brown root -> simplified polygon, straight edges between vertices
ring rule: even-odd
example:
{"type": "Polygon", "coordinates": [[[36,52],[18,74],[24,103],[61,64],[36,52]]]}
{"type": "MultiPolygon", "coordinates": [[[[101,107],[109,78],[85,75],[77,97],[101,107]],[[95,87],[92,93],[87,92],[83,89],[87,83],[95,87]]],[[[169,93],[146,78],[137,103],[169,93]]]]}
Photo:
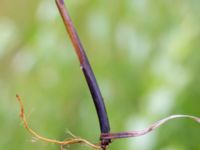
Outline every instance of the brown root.
{"type": "Polygon", "coordinates": [[[40,140],[45,142],[57,144],[61,146],[62,147],[66,145],[79,144],[83,144],[88,146],[94,149],[98,149],[100,150],[101,148],[101,146],[97,144],[94,144],[85,139],[78,137],[77,137],[73,135],[73,137],[71,139],[62,141],[51,139],[44,137],[40,135],[36,132],[30,127],[29,128],[28,122],[27,122],[25,113],[23,104],[20,96],[17,94],[16,96],[18,101],[20,105],[20,117],[22,121],[24,126],[29,133],[34,137],[40,140]]]}

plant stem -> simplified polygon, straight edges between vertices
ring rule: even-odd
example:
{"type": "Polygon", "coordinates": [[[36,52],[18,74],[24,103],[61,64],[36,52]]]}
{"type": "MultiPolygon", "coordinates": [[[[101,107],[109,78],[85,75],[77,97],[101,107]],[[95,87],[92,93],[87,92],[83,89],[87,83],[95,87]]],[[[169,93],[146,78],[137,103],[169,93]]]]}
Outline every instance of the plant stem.
{"type": "MultiPolygon", "coordinates": [[[[110,127],[108,118],[104,102],[99,88],[95,77],[83,47],[81,43],[77,33],[69,16],[63,0],[56,0],[56,3],[63,20],[64,23],[70,38],[72,42],[75,49],[77,55],[79,59],[81,68],[83,72],[89,88],[91,94],[93,99],[98,116],[100,127],[101,133],[109,133],[110,131],[110,127]]],[[[104,144],[108,143],[109,145],[110,141],[111,140],[104,140],[103,142],[104,144]]]]}

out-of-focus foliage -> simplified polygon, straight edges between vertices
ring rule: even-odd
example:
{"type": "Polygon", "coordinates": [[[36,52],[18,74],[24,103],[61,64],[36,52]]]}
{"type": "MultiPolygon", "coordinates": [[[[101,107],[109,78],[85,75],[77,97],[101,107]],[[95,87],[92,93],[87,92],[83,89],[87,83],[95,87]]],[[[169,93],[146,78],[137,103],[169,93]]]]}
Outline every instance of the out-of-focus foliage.
{"type": "MultiPolygon", "coordinates": [[[[85,48],[95,73],[104,97],[111,125],[112,131],[119,131],[140,129],[157,120],[172,114],[187,114],[200,116],[199,102],[200,96],[200,0],[194,0],[108,0],[66,0],[69,11],[85,48]]],[[[68,129],[74,134],[97,143],[99,136],[99,127],[96,113],[87,87],[76,57],[54,2],[49,0],[33,1],[18,0],[12,1],[1,0],[0,11],[0,135],[0,149],[5,150],[17,149],[22,150],[45,150],[56,150],[60,148],[56,145],[40,142],[29,135],[20,122],[18,116],[19,108],[15,96],[16,92],[22,96],[29,122],[36,131],[47,137],[61,140],[70,137],[67,133],[68,129]]],[[[146,136],[138,138],[118,140],[113,142],[109,149],[118,150],[200,150],[200,125],[188,120],[181,119],[169,123],[152,133],[146,136]]],[[[89,149],[86,147],[78,145],[69,147],[71,149],[89,149]]]]}

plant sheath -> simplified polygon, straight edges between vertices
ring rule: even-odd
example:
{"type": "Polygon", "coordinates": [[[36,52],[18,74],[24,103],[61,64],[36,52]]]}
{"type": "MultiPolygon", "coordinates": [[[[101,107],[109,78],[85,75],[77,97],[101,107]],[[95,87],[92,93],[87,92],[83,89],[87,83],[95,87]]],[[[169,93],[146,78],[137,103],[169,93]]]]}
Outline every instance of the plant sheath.
{"type": "Polygon", "coordinates": [[[78,35],[71,20],[66,8],[63,0],[56,0],[56,3],[58,8],[61,15],[67,31],[72,42],[77,55],[80,62],[80,65],[83,72],[89,88],[91,94],[93,99],[98,116],[100,127],[101,133],[109,133],[110,131],[110,127],[108,118],[105,106],[100,90],[93,72],[87,57],[85,52],[78,35]]]}

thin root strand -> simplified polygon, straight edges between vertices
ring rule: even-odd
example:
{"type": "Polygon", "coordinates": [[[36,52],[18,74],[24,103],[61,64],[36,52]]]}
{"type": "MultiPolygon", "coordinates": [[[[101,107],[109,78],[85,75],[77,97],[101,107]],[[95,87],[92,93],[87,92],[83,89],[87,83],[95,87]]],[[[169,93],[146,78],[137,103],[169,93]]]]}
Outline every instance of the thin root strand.
{"type": "Polygon", "coordinates": [[[62,148],[65,145],[80,144],[84,144],[94,149],[99,149],[99,150],[101,149],[100,145],[94,144],[82,138],[78,137],[77,137],[72,134],[73,136],[73,138],[68,140],[60,141],[52,139],[46,138],[42,136],[37,133],[31,128],[30,128],[26,119],[26,117],[23,104],[21,98],[17,93],[16,96],[16,97],[20,105],[20,117],[23,122],[24,127],[25,127],[30,134],[37,139],[45,142],[57,144],[61,146],[62,148]]]}

